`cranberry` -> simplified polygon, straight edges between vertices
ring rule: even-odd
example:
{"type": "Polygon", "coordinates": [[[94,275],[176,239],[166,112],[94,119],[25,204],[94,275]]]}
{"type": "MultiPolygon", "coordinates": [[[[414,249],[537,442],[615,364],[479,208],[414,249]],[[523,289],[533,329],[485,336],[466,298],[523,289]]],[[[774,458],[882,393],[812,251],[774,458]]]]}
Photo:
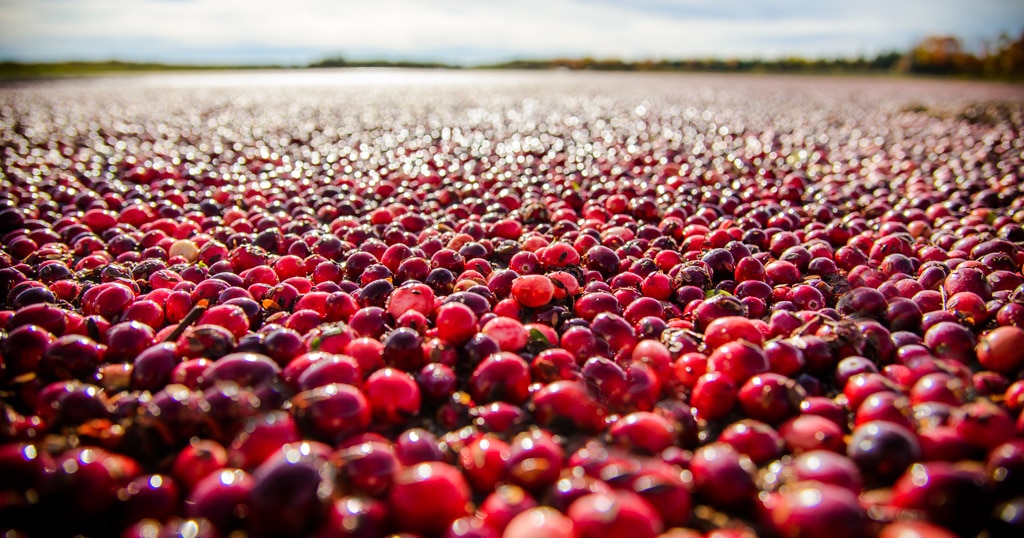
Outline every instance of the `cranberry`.
{"type": "Polygon", "coordinates": [[[215,441],[204,439],[194,439],[175,457],[171,470],[171,474],[178,482],[184,486],[186,492],[191,492],[203,479],[217,471],[228,467],[228,454],[225,448],[215,441]]]}
{"type": "Polygon", "coordinates": [[[401,530],[428,534],[440,534],[455,520],[468,514],[470,507],[470,488],[457,469],[447,464],[439,462],[429,462],[407,467],[397,473],[388,500],[391,513],[396,519],[401,530]],[[422,502],[428,498],[432,502],[422,502]]]}
{"type": "Polygon", "coordinates": [[[772,493],[762,500],[762,508],[766,514],[766,520],[775,531],[781,535],[808,537],[830,535],[855,538],[864,535],[868,525],[868,518],[855,493],[844,488],[820,482],[801,482],[781,492],[772,493]]]}
{"type": "Polygon", "coordinates": [[[367,379],[364,386],[367,398],[373,410],[374,419],[390,423],[399,423],[409,417],[415,416],[419,411],[421,398],[419,388],[409,375],[401,371],[390,368],[385,368],[372,373],[367,379]]]}
{"type": "Polygon", "coordinates": [[[435,321],[439,337],[453,344],[462,344],[474,335],[477,329],[477,316],[469,307],[457,302],[443,304],[437,311],[435,321]]]}
{"type": "Polygon", "coordinates": [[[835,452],[842,452],[844,448],[843,429],[840,425],[826,417],[812,414],[804,414],[793,418],[780,425],[779,432],[790,451],[797,453],[813,450],[829,450],[835,452]]]}
{"type": "Polygon", "coordinates": [[[751,460],[724,443],[712,443],[696,450],[690,463],[690,470],[693,476],[694,492],[702,499],[714,507],[722,509],[735,509],[745,507],[754,501],[757,494],[757,487],[754,481],[755,468],[751,460]]]}
{"type": "Polygon", "coordinates": [[[534,429],[528,432],[521,433],[512,439],[510,446],[509,473],[509,481],[531,492],[537,492],[554,484],[558,479],[564,459],[564,453],[561,447],[548,432],[538,429],[534,429]]]}
{"type": "Polygon", "coordinates": [[[904,427],[891,422],[875,421],[860,425],[854,431],[848,447],[847,454],[861,470],[866,480],[873,484],[890,484],[898,478],[910,464],[919,459],[921,455],[921,447],[916,435],[904,427]]]}
{"type": "MultiPolygon", "coordinates": [[[[55,379],[85,379],[96,371],[104,357],[104,349],[90,338],[79,335],[65,335],[58,338],[47,346],[38,363],[39,372],[48,378],[55,379]]],[[[169,375],[170,368],[166,371],[169,375]]],[[[173,353],[170,358],[174,359],[173,353]]]]}
{"type": "Polygon", "coordinates": [[[550,507],[538,507],[528,509],[515,515],[505,528],[503,536],[510,538],[530,538],[540,536],[551,538],[571,538],[575,537],[573,520],[550,507]]]}
{"type": "Polygon", "coordinates": [[[997,328],[982,335],[978,341],[976,349],[978,361],[984,368],[1005,374],[1009,374],[1019,370],[1024,363],[1024,329],[1009,326],[997,328]]]}
{"type": "Polygon", "coordinates": [[[521,404],[527,399],[530,380],[530,372],[529,365],[517,355],[507,352],[502,352],[489,356],[477,365],[469,380],[469,391],[474,400],[481,403],[485,403],[493,401],[504,401],[515,404],[521,404]]]}
{"type": "Polygon", "coordinates": [[[945,527],[955,530],[958,534],[970,534],[978,532],[986,523],[977,514],[988,513],[991,508],[991,501],[983,477],[970,471],[956,469],[951,464],[939,462],[913,464],[893,486],[892,505],[898,508],[916,510],[921,512],[930,520],[945,527]]]}
{"type": "Polygon", "coordinates": [[[402,465],[411,466],[420,463],[432,461],[443,461],[444,457],[439,446],[437,438],[430,432],[417,428],[412,428],[402,433],[395,442],[395,453],[402,465]]]}
{"type": "Polygon", "coordinates": [[[521,488],[513,485],[500,485],[482,501],[477,512],[477,516],[484,527],[497,534],[504,532],[509,523],[520,513],[537,507],[537,501],[521,488]]]}
{"type": "Polygon", "coordinates": [[[937,358],[948,358],[967,363],[974,359],[975,337],[968,329],[957,323],[946,321],[942,321],[927,329],[924,336],[924,345],[934,352],[937,358]]]}
{"type": "Polygon", "coordinates": [[[184,512],[185,517],[207,519],[221,534],[242,528],[245,516],[249,513],[249,499],[255,483],[251,475],[240,469],[225,469],[215,472],[200,480],[185,499],[184,512]]]}
{"type": "Polygon", "coordinates": [[[710,372],[701,376],[695,384],[691,398],[691,403],[701,417],[708,420],[716,420],[725,417],[731,410],[735,404],[738,392],[734,381],[729,377],[719,372],[710,372]]]}
{"type": "Polygon", "coordinates": [[[859,470],[852,460],[843,456],[830,451],[815,450],[802,453],[793,460],[791,465],[787,467],[787,472],[791,473],[796,481],[815,481],[844,488],[856,494],[862,490],[862,478],[859,470]]]}
{"type": "Polygon", "coordinates": [[[961,437],[977,449],[987,451],[1013,438],[1014,436],[1012,424],[1013,420],[1007,412],[1000,407],[986,400],[978,400],[963,405],[953,410],[950,417],[949,425],[954,428],[961,437]]]}
{"type": "Polygon", "coordinates": [[[918,521],[897,521],[886,525],[879,533],[879,538],[955,538],[955,534],[942,527],[930,523],[918,521]]]}
{"type": "Polygon", "coordinates": [[[652,506],[635,493],[619,490],[608,493],[595,493],[583,496],[573,502],[565,513],[572,522],[577,536],[598,537],[624,536],[656,537],[663,530],[663,522],[652,506]]]}
{"type": "Polygon", "coordinates": [[[359,389],[347,384],[330,384],[300,393],[292,399],[292,413],[297,424],[315,438],[333,443],[364,430],[371,424],[371,404],[359,389]]]}
{"type": "Polygon", "coordinates": [[[781,436],[771,426],[753,419],[743,419],[727,426],[719,436],[718,441],[730,445],[738,452],[748,457],[757,465],[762,465],[779,457],[782,453],[784,446],[781,436]]]}
{"type": "Polygon", "coordinates": [[[800,402],[805,398],[806,394],[803,388],[793,380],[781,375],[772,373],[762,373],[749,378],[740,388],[737,395],[739,406],[747,416],[770,423],[777,424],[799,413],[800,402]]]}
{"type": "Polygon", "coordinates": [[[332,456],[332,461],[337,471],[336,480],[343,491],[350,494],[363,494],[375,497],[379,497],[387,493],[393,483],[395,475],[401,466],[391,447],[382,443],[369,441],[340,450],[332,456]]]}
{"type": "Polygon", "coordinates": [[[649,412],[635,412],[621,418],[610,427],[609,434],[612,442],[648,454],[657,454],[675,443],[675,433],[673,425],[662,416],[649,412]]]}
{"type": "Polygon", "coordinates": [[[368,537],[385,535],[390,527],[387,520],[387,503],[368,497],[360,496],[345,496],[337,499],[332,502],[317,537],[330,538],[368,537]]]}
{"type": "Polygon", "coordinates": [[[534,394],[532,405],[534,418],[542,425],[557,430],[567,430],[578,429],[585,432],[598,432],[604,429],[605,408],[598,403],[589,393],[585,385],[578,381],[565,380],[554,382],[542,388],[534,394]]]}

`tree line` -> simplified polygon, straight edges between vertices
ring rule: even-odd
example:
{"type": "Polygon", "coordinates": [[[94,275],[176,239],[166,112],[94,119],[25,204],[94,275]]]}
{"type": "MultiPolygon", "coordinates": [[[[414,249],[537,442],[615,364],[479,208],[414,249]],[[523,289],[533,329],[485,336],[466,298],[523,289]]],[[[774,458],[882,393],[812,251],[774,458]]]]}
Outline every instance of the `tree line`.
{"type": "MultiPolygon", "coordinates": [[[[405,68],[556,69],[605,71],[783,73],[830,74],[894,74],[940,76],[1019,81],[1024,81],[1024,30],[1016,40],[1005,34],[978,52],[967,51],[960,39],[952,36],[933,36],[923,39],[908,51],[887,51],[871,57],[809,59],[795,56],[778,59],[667,59],[632,61],[618,59],[580,58],[526,59],[483,65],[467,66],[435,62],[378,60],[353,60],[342,57],[330,57],[303,66],[312,68],[377,67],[405,68]]],[[[36,77],[95,74],[121,72],[202,69],[275,68],[275,65],[191,65],[113,61],[89,62],[73,61],[49,63],[26,63],[0,60],[0,78],[36,77]]]]}
{"type": "Polygon", "coordinates": [[[615,59],[584,58],[580,59],[518,60],[483,66],[489,68],[546,69],[626,71],[675,71],[797,73],[901,74],[964,77],[1011,80],[1024,80],[1024,32],[1015,40],[1006,35],[1001,36],[997,42],[978,53],[973,53],[965,49],[961,40],[952,36],[932,36],[924,39],[907,52],[889,51],[872,57],[809,59],[795,56],[778,59],[723,59],[719,58],[647,60],[634,62],[615,59]]]}

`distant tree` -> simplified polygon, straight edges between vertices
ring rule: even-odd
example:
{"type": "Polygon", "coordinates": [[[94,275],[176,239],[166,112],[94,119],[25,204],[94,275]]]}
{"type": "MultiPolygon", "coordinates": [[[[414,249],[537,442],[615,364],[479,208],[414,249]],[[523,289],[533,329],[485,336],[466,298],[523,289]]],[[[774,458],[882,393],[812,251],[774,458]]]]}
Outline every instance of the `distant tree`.
{"type": "Polygon", "coordinates": [[[911,68],[912,72],[932,74],[950,74],[953,70],[955,56],[962,53],[962,46],[960,40],[951,36],[929,36],[916,45],[910,53],[911,68]]]}
{"type": "Polygon", "coordinates": [[[1024,30],[1016,41],[1012,41],[1008,35],[1004,34],[1000,37],[998,50],[985,59],[985,73],[1002,78],[1013,78],[1017,79],[1024,78],[1024,30]]]}
{"type": "Polygon", "coordinates": [[[982,74],[984,61],[964,50],[961,40],[952,36],[930,36],[923,40],[911,50],[908,56],[909,60],[909,71],[915,73],[937,75],[970,75],[974,76],[982,74]]]}

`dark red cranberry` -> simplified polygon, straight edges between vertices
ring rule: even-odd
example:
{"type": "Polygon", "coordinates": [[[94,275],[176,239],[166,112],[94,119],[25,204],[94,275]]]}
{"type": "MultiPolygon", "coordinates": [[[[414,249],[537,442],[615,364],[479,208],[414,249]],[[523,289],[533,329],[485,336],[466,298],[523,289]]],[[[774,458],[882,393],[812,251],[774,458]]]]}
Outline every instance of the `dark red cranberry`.
{"type": "Polygon", "coordinates": [[[371,417],[370,403],[360,390],[347,384],[330,384],[300,393],[293,398],[291,412],[296,422],[307,434],[330,443],[334,443],[364,430],[370,425],[371,417]]]}
{"type": "Polygon", "coordinates": [[[337,471],[336,479],[342,491],[349,494],[363,494],[376,497],[386,494],[392,485],[395,475],[401,466],[391,447],[383,443],[375,442],[364,442],[350,447],[341,449],[332,456],[332,461],[337,471]]]}
{"type": "Polygon", "coordinates": [[[932,522],[951,529],[961,535],[971,535],[981,530],[987,523],[977,515],[987,513],[991,510],[992,502],[984,478],[980,473],[958,469],[943,461],[913,464],[894,485],[891,504],[898,508],[920,511],[932,522]]]}
{"type": "Polygon", "coordinates": [[[224,469],[212,473],[198,482],[186,498],[183,513],[188,518],[202,518],[209,521],[219,532],[226,533],[241,529],[249,510],[250,495],[255,483],[251,475],[240,469],[224,469]]]}
{"type": "Polygon", "coordinates": [[[859,466],[868,484],[891,484],[906,470],[908,466],[921,457],[920,443],[914,433],[895,423],[883,421],[875,421],[860,425],[854,430],[846,454],[859,466]]]}
{"type": "Polygon", "coordinates": [[[730,446],[723,443],[712,443],[696,450],[690,463],[690,470],[693,476],[694,491],[698,497],[713,506],[722,509],[739,509],[747,506],[755,500],[758,489],[754,481],[754,473],[756,469],[750,459],[742,455],[730,446]]]}
{"type": "Polygon", "coordinates": [[[802,387],[790,378],[774,373],[761,373],[750,378],[740,387],[737,397],[740,407],[747,416],[773,424],[777,424],[799,413],[800,402],[806,397],[806,393],[802,387]]]}

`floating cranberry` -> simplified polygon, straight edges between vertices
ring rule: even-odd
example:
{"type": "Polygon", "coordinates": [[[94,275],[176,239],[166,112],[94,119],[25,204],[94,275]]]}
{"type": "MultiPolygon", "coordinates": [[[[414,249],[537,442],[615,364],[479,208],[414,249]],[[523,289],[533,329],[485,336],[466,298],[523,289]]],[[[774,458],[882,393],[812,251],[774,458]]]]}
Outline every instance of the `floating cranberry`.
{"type": "Polygon", "coordinates": [[[819,482],[802,482],[780,492],[770,494],[762,500],[762,508],[766,513],[766,518],[769,526],[781,535],[797,537],[833,536],[854,538],[863,536],[868,526],[868,518],[855,493],[847,489],[819,482]]]}
{"type": "Polygon", "coordinates": [[[470,509],[470,489],[463,477],[456,468],[441,462],[422,463],[403,469],[396,475],[394,485],[388,498],[388,503],[392,514],[401,530],[429,534],[440,534],[455,520],[468,514],[470,509]]]}
{"type": "Polygon", "coordinates": [[[866,423],[856,428],[848,445],[847,454],[861,470],[866,480],[873,484],[890,484],[900,476],[908,466],[919,459],[921,454],[920,444],[915,434],[902,426],[890,422],[876,421],[866,423]]]}
{"type": "Polygon", "coordinates": [[[184,506],[184,516],[192,518],[202,518],[208,520],[220,533],[228,533],[235,530],[241,529],[249,512],[249,499],[255,483],[251,475],[240,469],[224,469],[215,472],[200,480],[186,498],[184,506]]]}
{"type": "Polygon", "coordinates": [[[537,492],[555,483],[559,476],[564,458],[564,453],[561,447],[548,432],[538,429],[518,434],[510,443],[509,480],[513,483],[522,487],[528,491],[537,492]]]}
{"type": "Polygon", "coordinates": [[[332,462],[337,472],[336,480],[342,491],[351,494],[363,494],[375,497],[379,497],[387,493],[393,483],[395,475],[401,466],[391,447],[381,442],[368,441],[346,448],[342,448],[332,456],[332,462]]]}
{"type": "Polygon", "coordinates": [[[509,538],[532,538],[536,537],[555,538],[571,538],[575,537],[573,520],[550,507],[538,507],[525,510],[513,517],[506,527],[503,536],[509,538]]]}
{"type": "Polygon", "coordinates": [[[371,419],[371,409],[369,401],[356,387],[344,384],[330,384],[300,393],[293,398],[291,412],[300,428],[315,438],[334,443],[354,434],[364,431],[369,426],[371,419]]]}
{"type": "Polygon", "coordinates": [[[696,450],[690,463],[690,470],[693,476],[694,491],[699,497],[713,506],[722,509],[737,509],[747,506],[754,501],[757,494],[757,487],[754,481],[754,473],[756,469],[751,460],[725,443],[712,443],[696,450]]]}
{"type": "Polygon", "coordinates": [[[421,403],[420,389],[413,378],[404,372],[391,368],[384,368],[373,373],[366,380],[363,388],[372,413],[373,419],[385,424],[400,424],[419,414],[421,403]]]}
{"type": "MultiPolygon", "coordinates": [[[[84,379],[94,373],[99,366],[104,356],[104,351],[102,347],[91,339],[80,335],[66,335],[58,338],[47,346],[38,363],[39,373],[47,378],[56,379],[84,379]]],[[[169,374],[171,368],[167,368],[165,373],[169,374]]],[[[169,358],[174,361],[173,352],[169,358]]]]}
{"type": "Polygon", "coordinates": [[[893,486],[892,505],[898,508],[920,511],[931,521],[965,535],[976,533],[984,527],[985,521],[976,515],[990,512],[992,502],[983,477],[970,471],[957,469],[950,464],[942,462],[913,464],[893,486]]]}
{"type": "Polygon", "coordinates": [[[748,457],[757,465],[762,465],[777,458],[782,454],[784,443],[777,431],[767,424],[751,419],[743,419],[727,426],[719,436],[718,441],[729,445],[738,452],[748,457]]]}
{"type": "Polygon", "coordinates": [[[1012,373],[1024,366],[1024,329],[1009,326],[997,328],[984,334],[979,338],[976,350],[978,363],[984,368],[1006,374],[1012,373]]]}
{"type": "Polygon", "coordinates": [[[619,536],[656,537],[663,530],[663,522],[652,506],[635,493],[619,490],[609,493],[595,493],[581,497],[572,503],[566,513],[573,525],[577,537],[595,538],[619,536]]]}

